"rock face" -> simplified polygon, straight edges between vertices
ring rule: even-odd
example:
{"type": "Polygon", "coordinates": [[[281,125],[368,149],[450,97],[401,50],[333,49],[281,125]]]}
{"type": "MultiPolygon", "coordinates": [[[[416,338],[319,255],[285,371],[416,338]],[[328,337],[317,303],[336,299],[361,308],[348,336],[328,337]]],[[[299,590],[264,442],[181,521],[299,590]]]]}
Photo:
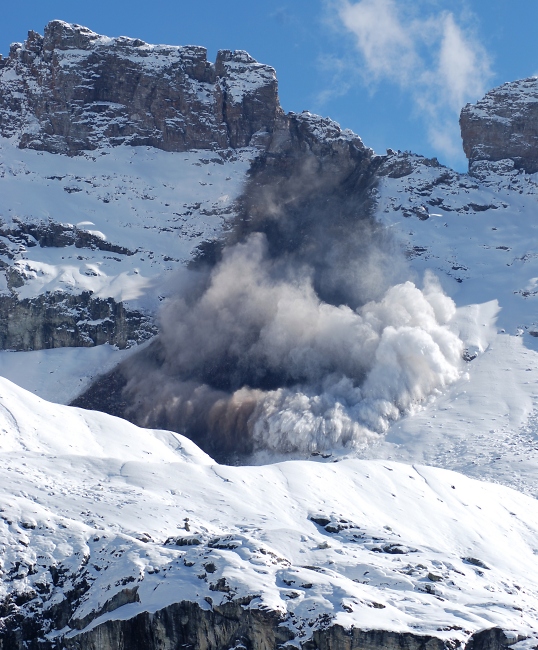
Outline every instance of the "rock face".
{"type": "MultiPolygon", "coordinates": [[[[310,640],[301,642],[285,624],[285,620],[278,612],[248,608],[248,597],[244,603],[241,599],[203,609],[196,603],[185,601],[175,603],[154,613],[143,612],[131,618],[111,620],[69,637],[57,636],[56,640],[47,640],[40,635],[39,620],[11,615],[0,635],[0,650],[133,650],[138,647],[147,650],[160,650],[164,648],[188,648],[194,650],[274,650],[285,647],[298,647],[302,650],[432,650],[451,650],[456,647],[453,640],[426,635],[378,630],[346,629],[339,625],[330,624],[314,631],[310,640]]],[[[501,628],[490,628],[471,635],[463,650],[505,650],[516,641],[508,638],[501,628]]],[[[67,624],[69,617],[69,602],[65,599],[60,606],[53,607],[49,613],[56,625],[67,624]]],[[[15,611],[17,605],[10,603],[5,606],[15,611]]]]}
{"type": "Polygon", "coordinates": [[[278,100],[276,75],[272,68],[258,63],[244,51],[219,51],[215,64],[207,62],[206,48],[194,46],[156,46],[128,37],[110,38],[99,35],[84,27],[55,20],[45,26],[44,37],[31,30],[25,43],[12,45],[9,56],[0,62],[0,136],[17,137],[20,147],[72,155],[84,150],[119,144],[148,145],[168,151],[243,147],[249,144],[254,133],[271,131],[281,110],[278,100]]]}
{"type": "MultiPolygon", "coordinates": [[[[131,650],[136,647],[148,650],[155,650],[165,647],[178,647],[209,650],[273,650],[284,647],[296,647],[297,642],[302,650],[415,650],[448,650],[454,646],[451,641],[430,636],[374,630],[345,629],[337,624],[315,631],[311,640],[301,643],[283,624],[277,612],[253,610],[241,607],[241,603],[231,602],[207,611],[192,603],[182,602],[171,606],[153,614],[143,613],[130,620],[119,620],[107,622],[64,642],[66,650],[131,650]]],[[[493,628],[471,636],[464,650],[504,650],[508,647],[507,638],[501,629],[493,628]]]]}
{"type": "Polygon", "coordinates": [[[108,343],[123,349],[152,337],[156,332],[156,327],[150,317],[125,307],[123,303],[111,299],[93,298],[89,291],[76,295],[60,292],[51,292],[32,298],[19,299],[15,296],[0,296],[0,349],[22,351],[69,347],[88,347],[108,343]]]}
{"type": "MultiPolygon", "coordinates": [[[[7,59],[0,58],[0,137],[12,138],[19,147],[72,156],[85,151],[124,145],[145,145],[172,152],[200,149],[219,151],[254,145],[265,148],[278,119],[283,115],[278,99],[276,74],[272,68],[258,63],[244,51],[219,51],[214,64],[207,61],[205,47],[149,45],[138,39],[101,36],[84,27],[55,20],[45,26],[44,37],[32,31],[24,44],[13,44],[7,59]]],[[[37,222],[23,215],[20,219],[6,210],[6,222],[0,218],[0,269],[4,269],[6,294],[0,297],[0,349],[28,350],[53,347],[97,345],[106,342],[123,347],[145,339],[156,330],[145,315],[111,298],[94,299],[88,291],[30,296],[27,291],[23,299],[18,291],[26,282],[24,270],[17,266],[18,252],[27,248],[84,248],[88,253],[103,251],[124,257],[134,255],[133,250],[71,225],[56,222],[56,214],[37,222]]],[[[176,257],[171,243],[170,257],[176,257]]],[[[67,192],[82,190],[66,187],[67,192]]]]}
{"type": "Polygon", "coordinates": [[[505,159],[512,159],[516,167],[524,170],[528,173],[538,172],[538,76],[504,84],[488,92],[480,101],[473,105],[469,104],[463,108],[460,118],[460,124],[464,150],[470,165],[477,161],[497,161],[505,159]]]}
{"type": "MultiPolygon", "coordinates": [[[[26,351],[64,347],[88,347],[108,343],[122,349],[143,341],[154,335],[157,329],[152,318],[111,298],[97,298],[89,291],[70,293],[63,291],[48,291],[37,296],[20,298],[16,290],[25,285],[26,273],[24,266],[3,262],[0,258],[0,268],[4,269],[8,294],[0,295],[0,350],[26,351]]],[[[122,255],[133,255],[128,249],[111,243],[76,227],[52,222],[31,224],[16,220],[7,228],[0,220],[0,251],[10,262],[14,260],[17,246],[49,248],[65,248],[73,245],[76,249],[102,250],[122,255]]]]}

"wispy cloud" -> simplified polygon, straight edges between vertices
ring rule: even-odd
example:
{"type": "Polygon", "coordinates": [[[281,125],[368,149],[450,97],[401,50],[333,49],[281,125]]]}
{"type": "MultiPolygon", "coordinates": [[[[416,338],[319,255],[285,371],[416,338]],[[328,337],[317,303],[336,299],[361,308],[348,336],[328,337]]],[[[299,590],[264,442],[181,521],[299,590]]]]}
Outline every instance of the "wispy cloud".
{"type": "Polygon", "coordinates": [[[422,117],[431,145],[450,159],[459,158],[461,150],[458,122],[459,111],[466,102],[478,99],[485,91],[491,76],[490,57],[474,32],[468,17],[457,19],[451,11],[438,9],[439,4],[426,0],[410,3],[405,0],[337,0],[331,4],[333,16],[353,37],[354,46],[360,57],[359,63],[355,58],[353,65],[358,70],[363,83],[371,87],[382,82],[390,82],[411,95],[417,113],[422,117]]]}

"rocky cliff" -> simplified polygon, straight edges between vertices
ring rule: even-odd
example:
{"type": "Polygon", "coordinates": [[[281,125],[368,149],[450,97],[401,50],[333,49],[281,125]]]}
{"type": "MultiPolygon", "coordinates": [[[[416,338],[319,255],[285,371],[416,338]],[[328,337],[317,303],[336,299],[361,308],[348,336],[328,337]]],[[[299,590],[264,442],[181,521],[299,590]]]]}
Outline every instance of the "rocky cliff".
{"type": "MultiPolygon", "coordinates": [[[[347,629],[339,625],[329,624],[314,631],[311,639],[302,642],[285,624],[285,617],[275,611],[248,608],[248,597],[245,602],[239,599],[205,609],[193,602],[185,601],[175,603],[154,613],[143,612],[129,619],[113,619],[77,634],[50,640],[40,637],[39,621],[14,617],[0,633],[0,650],[136,650],[159,650],[171,648],[185,648],[191,650],[273,650],[298,647],[302,650],[411,650],[452,650],[459,645],[454,640],[428,635],[378,630],[347,629]],[[12,630],[10,623],[15,623],[12,630]]],[[[492,627],[471,635],[462,650],[507,650],[518,638],[509,638],[501,628],[492,627]]],[[[54,613],[60,622],[68,612],[65,600],[62,607],[56,607],[54,613]]],[[[109,611],[136,600],[127,598],[109,611]]],[[[137,592],[126,588],[125,592],[137,592]]]]}
{"type": "MultiPolygon", "coordinates": [[[[46,25],[43,36],[30,31],[26,42],[13,44],[8,57],[0,60],[0,177],[4,202],[0,210],[0,348],[22,350],[109,343],[125,347],[154,331],[151,309],[123,305],[125,294],[117,270],[105,269],[106,264],[121,267],[119,275],[147,276],[140,264],[151,261],[151,286],[191,255],[180,254],[177,235],[192,248],[206,235],[201,220],[231,213],[230,189],[222,187],[219,194],[201,189],[188,204],[192,185],[213,185],[207,177],[215,165],[228,168],[222,180],[231,181],[238,148],[266,148],[277,121],[284,120],[278,99],[276,74],[272,68],[258,63],[244,51],[219,51],[215,63],[207,62],[205,47],[153,46],[133,38],[101,36],[84,27],[55,20],[46,25]],[[162,185],[174,196],[159,202],[159,224],[150,217],[149,203],[157,198],[153,187],[143,187],[146,181],[132,177],[132,159],[113,167],[96,182],[95,172],[102,168],[88,152],[99,149],[103,157],[119,145],[143,145],[169,152],[211,151],[220,155],[201,161],[210,168],[199,170],[188,183],[179,167],[171,183],[162,185]],[[65,154],[87,159],[94,168],[90,177],[69,174],[50,172],[56,163],[47,160],[36,175],[10,151],[14,146],[47,154],[65,154]],[[32,277],[55,274],[60,259],[65,261],[60,282],[32,288],[32,277]],[[50,187],[62,181],[64,193],[45,205],[36,185],[50,187]],[[19,199],[27,190],[7,185],[19,175],[37,181],[25,202],[19,199]],[[97,289],[100,297],[88,298],[97,288],[88,285],[88,277],[108,278],[117,288],[97,289]],[[112,225],[97,231],[92,230],[96,212],[112,225]],[[113,215],[107,205],[127,197],[113,215]],[[151,241],[148,231],[164,232],[159,241],[151,241]],[[101,188],[113,181],[115,197],[101,188]],[[138,225],[133,201],[140,202],[141,212],[138,225]],[[84,219],[82,229],[65,220],[67,214],[74,223],[84,219]],[[156,245],[160,248],[159,262],[154,261],[156,245]],[[169,225],[163,217],[163,209],[170,214],[169,225]],[[110,237],[110,227],[121,232],[110,237]],[[26,262],[35,259],[38,266],[26,262]]],[[[220,221],[211,226],[211,232],[220,230],[220,221]]],[[[155,178],[164,176],[161,163],[155,178]]],[[[195,157],[191,166],[203,166],[195,157]]],[[[143,291],[129,292],[138,297],[143,291]]]]}
{"type": "Polygon", "coordinates": [[[12,45],[9,56],[0,63],[0,136],[17,138],[20,147],[72,155],[82,151],[121,144],[147,145],[168,151],[235,148],[248,145],[254,133],[270,131],[281,110],[278,102],[276,77],[273,68],[258,63],[244,51],[219,51],[214,65],[206,60],[206,48],[193,46],[154,46],[137,39],[123,37],[111,38],[99,35],[84,27],[55,20],[45,27],[44,36],[30,31],[25,43],[12,45]]]}
{"type": "Polygon", "coordinates": [[[538,171],[538,76],[504,84],[488,92],[480,101],[473,105],[467,104],[461,112],[460,123],[464,150],[471,166],[478,161],[497,161],[505,159],[512,159],[516,167],[531,173],[538,171]]]}
{"type": "Polygon", "coordinates": [[[19,299],[15,296],[0,296],[0,349],[21,351],[47,349],[63,347],[88,347],[108,343],[122,349],[140,343],[156,334],[157,328],[150,317],[134,310],[130,310],[121,302],[116,302],[111,298],[105,299],[93,297],[90,291],[75,295],[63,292],[44,293],[32,299],[27,298],[19,299]]]}
{"type": "MultiPolygon", "coordinates": [[[[457,646],[452,639],[445,640],[435,636],[374,630],[347,629],[339,625],[332,625],[314,632],[310,640],[302,642],[285,626],[278,612],[248,609],[240,602],[230,602],[207,610],[192,602],[184,601],[170,606],[152,614],[144,612],[128,620],[112,620],[69,638],[63,638],[57,642],[29,637],[11,632],[0,638],[0,650],[83,650],[161,650],[165,648],[185,648],[189,650],[273,650],[298,647],[302,650],[409,650],[452,650],[457,646]]],[[[507,650],[514,642],[499,628],[490,628],[471,635],[463,650],[507,650]]],[[[21,628],[30,628],[24,621],[21,628]]]]}

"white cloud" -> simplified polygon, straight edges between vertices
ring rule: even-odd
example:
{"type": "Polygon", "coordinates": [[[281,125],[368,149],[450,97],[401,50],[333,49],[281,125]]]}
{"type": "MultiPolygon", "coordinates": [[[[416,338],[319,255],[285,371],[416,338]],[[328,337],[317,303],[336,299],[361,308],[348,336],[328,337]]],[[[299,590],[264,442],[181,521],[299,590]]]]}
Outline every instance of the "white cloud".
{"type": "Polygon", "coordinates": [[[393,0],[364,0],[354,5],[348,1],[343,2],[339,9],[339,14],[343,23],[356,37],[356,43],[365,60],[368,68],[368,72],[376,78],[400,79],[407,82],[409,73],[418,63],[411,32],[405,29],[399,18],[396,5],[393,0]]]}
{"type": "Polygon", "coordinates": [[[418,114],[423,118],[430,142],[440,152],[453,160],[462,154],[458,125],[459,112],[466,102],[476,100],[485,93],[491,74],[489,56],[467,23],[459,24],[451,11],[428,12],[428,1],[409,3],[404,0],[362,0],[355,2],[340,0],[335,6],[339,22],[353,35],[355,46],[361,57],[361,77],[367,85],[388,81],[411,95],[418,114]]]}

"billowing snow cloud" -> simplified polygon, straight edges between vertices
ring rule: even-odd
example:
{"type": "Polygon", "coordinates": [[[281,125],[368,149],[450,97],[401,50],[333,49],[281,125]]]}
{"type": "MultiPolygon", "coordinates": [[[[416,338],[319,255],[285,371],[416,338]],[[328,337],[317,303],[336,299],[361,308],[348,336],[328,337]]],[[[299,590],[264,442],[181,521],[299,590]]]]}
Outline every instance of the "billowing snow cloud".
{"type": "Polygon", "coordinates": [[[227,249],[202,292],[185,292],[170,303],[161,314],[160,366],[136,368],[126,391],[138,414],[137,421],[147,426],[171,427],[205,441],[205,446],[248,453],[266,449],[279,453],[320,451],[340,447],[359,448],[379,438],[391,423],[458,378],[463,344],[447,327],[456,310],[453,301],[444,295],[434,277],[427,276],[422,290],[409,281],[390,287],[379,300],[370,301],[355,310],[346,305],[332,305],[318,298],[309,270],[290,267],[268,257],[266,236],[255,232],[245,242],[227,249]]]}
{"type": "Polygon", "coordinates": [[[458,125],[459,112],[466,102],[474,101],[484,94],[491,75],[489,56],[467,22],[459,21],[451,11],[432,12],[427,9],[432,5],[424,1],[413,3],[397,0],[363,0],[356,2],[341,0],[335,6],[339,22],[353,35],[356,48],[360,54],[363,80],[367,83],[387,81],[410,93],[418,113],[424,119],[430,142],[438,151],[453,160],[462,154],[458,125]]]}
{"type": "Polygon", "coordinates": [[[260,160],[247,183],[241,199],[241,211],[216,249],[208,248],[200,260],[177,279],[177,291],[160,312],[160,336],[147,355],[134,355],[128,363],[125,396],[128,417],[145,426],[175,430],[194,439],[204,450],[221,459],[261,452],[303,454],[337,448],[358,449],[380,438],[393,420],[411,412],[459,377],[463,344],[450,328],[456,307],[431,275],[413,282],[403,253],[389,231],[375,219],[377,181],[369,166],[376,167],[368,152],[353,147],[353,161],[335,147],[318,160],[308,148],[291,156],[260,160]]]}

